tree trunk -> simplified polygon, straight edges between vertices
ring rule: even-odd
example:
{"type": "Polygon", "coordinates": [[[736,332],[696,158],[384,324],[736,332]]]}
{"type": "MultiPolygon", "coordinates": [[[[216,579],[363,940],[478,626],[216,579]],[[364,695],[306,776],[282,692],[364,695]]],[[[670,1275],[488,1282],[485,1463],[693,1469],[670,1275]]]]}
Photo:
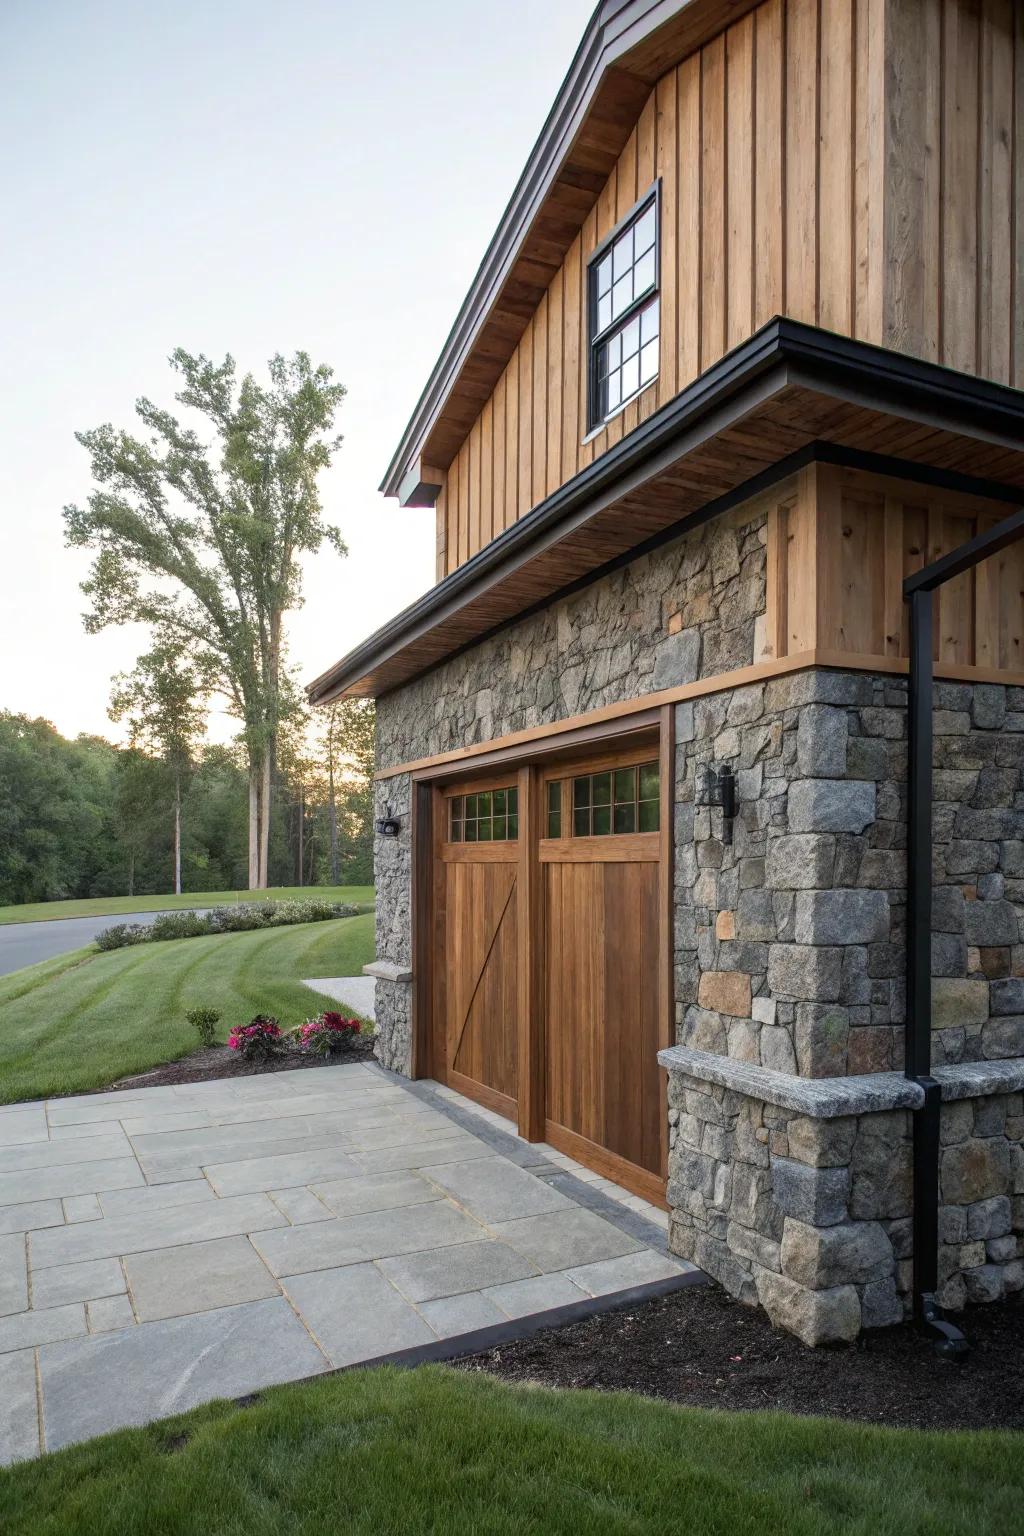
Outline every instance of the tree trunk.
{"type": "Polygon", "coordinates": [[[259,786],[260,764],[250,754],[249,771],[249,820],[248,843],[248,889],[254,890],[259,888],[259,856],[260,848],[259,825],[259,786]]]}
{"type": "Polygon", "coordinates": [[[259,874],[258,885],[260,889],[268,889],[270,812],[271,802],[271,768],[272,750],[269,743],[265,750],[262,768],[262,778],[259,802],[259,874]]]}
{"type": "Polygon", "coordinates": [[[332,715],[328,735],[329,817],[330,847],[330,870],[331,884],[337,886],[340,882],[337,812],[334,770],[334,748],[335,712],[332,706],[332,715]]]}
{"type": "Polygon", "coordinates": [[[174,890],[176,895],[181,895],[181,806],[180,775],[175,773],[174,831],[174,890]]]}
{"type": "Polygon", "coordinates": [[[301,782],[299,786],[298,813],[298,827],[297,831],[298,841],[298,884],[301,889],[304,884],[304,788],[301,782]]]}
{"type": "Polygon", "coordinates": [[[129,855],[128,890],[127,894],[131,897],[134,893],[135,853],[133,848],[129,855]]]}

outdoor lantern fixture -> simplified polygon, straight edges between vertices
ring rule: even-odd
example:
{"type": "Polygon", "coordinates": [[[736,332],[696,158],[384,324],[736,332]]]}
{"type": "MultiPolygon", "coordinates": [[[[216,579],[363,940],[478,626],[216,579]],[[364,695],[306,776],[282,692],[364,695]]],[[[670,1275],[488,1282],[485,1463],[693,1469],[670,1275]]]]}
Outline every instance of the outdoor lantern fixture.
{"type": "Polygon", "coordinates": [[[392,817],[388,806],[385,816],[376,821],[376,831],[381,837],[394,838],[398,837],[400,830],[400,824],[399,819],[392,817]]]}
{"type": "Polygon", "coordinates": [[[717,770],[713,764],[706,764],[696,783],[696,804],[701,806],[718,807],[722,809],[722,839],[724,844],[731,844],[733,839],[733,823],[737,806],[736,779],[731,765],[727,763],[717,770]]]}

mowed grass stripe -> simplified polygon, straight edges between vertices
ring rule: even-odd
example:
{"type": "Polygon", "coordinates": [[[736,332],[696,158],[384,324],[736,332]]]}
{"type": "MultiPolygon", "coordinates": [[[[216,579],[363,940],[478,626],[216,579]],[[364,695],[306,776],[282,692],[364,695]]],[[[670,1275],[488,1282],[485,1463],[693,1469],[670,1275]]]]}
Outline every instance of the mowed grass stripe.
{"type": "Polygon", "coordinates": [[[357,975],[374,954],[373,914],[330,922],[158,943],[77,958],[64,956],[8,978],[0,997],[0,1099],[2,1103],[93,1089],[185,1055],[197,1047],[195,1032],[185,1019],[187,1010],[203,1004],[221,1010],[220,1038],[258,1012],[271,1013],[287,1028],[333,1003],[302,984],[303,977],[357,975]]]}

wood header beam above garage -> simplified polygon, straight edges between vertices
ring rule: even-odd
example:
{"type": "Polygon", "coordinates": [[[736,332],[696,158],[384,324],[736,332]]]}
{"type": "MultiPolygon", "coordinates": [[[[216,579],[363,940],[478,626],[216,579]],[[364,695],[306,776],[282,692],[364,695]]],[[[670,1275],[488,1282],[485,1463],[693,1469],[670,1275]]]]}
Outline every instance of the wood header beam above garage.
{"type": "Polygon", "coordinates": [[[322,704],[334,698],[380,696],[412,680],[488,634],[656,544],[725,511],[815,459],[838,462],[1012,504],[1022,499],[1024,484],[1024,393],[788,320],[775,320],[707,371],[677,397],[309,686],[309,701],[322,704]]]}
{"type": "Polygon", "coordinates": [[[755,6],[758,0],[602,0],[594,13],[550,113],[380,487],[406,505],[433,505],[417,470],[420,457],[445,467],[460,447],[619,158],[653,85],[664,72],[755,6]]]}

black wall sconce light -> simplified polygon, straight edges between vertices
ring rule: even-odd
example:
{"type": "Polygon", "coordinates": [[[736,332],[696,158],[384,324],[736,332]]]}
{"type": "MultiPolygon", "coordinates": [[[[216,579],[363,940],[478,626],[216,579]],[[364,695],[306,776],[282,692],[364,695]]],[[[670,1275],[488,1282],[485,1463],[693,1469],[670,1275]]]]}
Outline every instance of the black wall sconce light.
{"type": "Polygon", "coordinates": [[[725,764],[717,770],[713,764],[706,764],[697,781],[696,804],[700,806],[719,807],[722,811],[722,842],[728,845],[733,842],[733,822],[736,814],[737,800],[736,779],[731,765],[725,764]]]}
{"type": "Polygon", "coordinates": [[[400,831],[400,823],[398,819],[392,816],[388,806],[385,816],[376,821],[376,831],[380,836],[388,838],[397,838],[400,831]]]}

